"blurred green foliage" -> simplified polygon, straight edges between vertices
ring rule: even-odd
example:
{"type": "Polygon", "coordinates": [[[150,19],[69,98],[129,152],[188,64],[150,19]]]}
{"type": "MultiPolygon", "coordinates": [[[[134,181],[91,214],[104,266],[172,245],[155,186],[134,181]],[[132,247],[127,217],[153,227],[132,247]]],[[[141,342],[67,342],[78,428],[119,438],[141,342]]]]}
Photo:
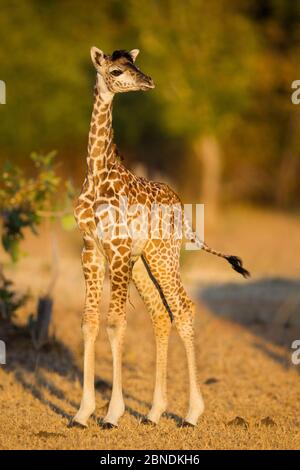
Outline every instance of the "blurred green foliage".
{"type": "MultiPolygon", "coordinates": [[[[63,229],[70,229],[75,223],[72,207],[72,201],[74,197],[74,191],[70,180],[62,182],[57,173],[57,166],[55,162],[56,151],[43,155],[33,152],[30,157],[34,170],[29,177],[22,168],[10,162],[5,163],[2,172],[2,183],[0,187],[0,218],[1,240],[3,248],[7,252],[14,263],[19,260],[21,253],[20,244],[24,237],[25,228],[31,229],[33,233],[37,234],[37,229],[44,217],[52,219],[60,218],[63,229]],[[60,197],[56,197],[59,191],[60,197]]],[[[29,295],[17,293],[12,282],[4,276],[2,265],[0,262],[0,316],[5,320],[11,321],[19,308],[26,303],[29,295]]]]}
{"type": "MultiPolygon", "coordinates": [[[[0,218],[3,249],[10,255],[12,261],[16,262],[20,255],[20,242],[24,237],[24,229],[28,227],[35,233],[37,233],[37,227],[41,222],[42,216],[52,217],[61,216],[61,212],[58,212],[58,205],[62,203],[61,198],[58,202],[57,193],[61,185],[60,177],[58,177],[54,159],[57,152],[51,152],[43,156],[37,153],[32,153],[30,157],[34,165],[35,173],[32,177],[27,176],[21,168],[9,162],[6,163],[2,173],[3,183],[0,188],[0,218]]],[[[71,183],[68,181],[63,184],[64,188],[63,194],[64,204],[64,209],[69,206],[68,210],[63,215],[68,217],[72,217],[72,211],[68,202],[74,195],[72,190],[71,183]]]]}
{"type": "Polygon", "coordinates": [[[43,152],[50,148],[57,147],[64,160],[61,171],[81,179],[85,166],[86,145],[92,102],[92,89],[95,77],[89,54],[90,46],[96,45],[108,53],[115,49],[141,48],[138,64],[156,82],[156,90],[148,93],[133,93],[116,97],[114,120],[117,141],[129,164],[142,161],[153,172],[164,172],[172,177],[183,192],[193,186],[197,197],[200,189],[201,161],[195,154],[195,144],[208,135],[213,135],[222,150],[222,202],[244,199],[287,206],[295,206],[300,194],[298,179],[300,142],[298,129],[299,111],[290,98],[292,81],[300,78],[298,59],[300,48],[300,3],[283,0],[184,0],[101,0],[63,0],[2,0],[0,19],[0,78],[7,84],[7,105],[0,106],[1,132],[0,158],[11,158],[26,166],[25,156],[35,147],[43,152]]]}
{"type": "Polygon", "coordinates": [[[7,279],[1,274],[0,285],[0,316],[2,320],[6,320],[11,321],[15,315],[16,311],[25,304],[29,297],[29,294],[22,294],[18,293],[14,290],[14,286],[12,281],[7,279]]]}

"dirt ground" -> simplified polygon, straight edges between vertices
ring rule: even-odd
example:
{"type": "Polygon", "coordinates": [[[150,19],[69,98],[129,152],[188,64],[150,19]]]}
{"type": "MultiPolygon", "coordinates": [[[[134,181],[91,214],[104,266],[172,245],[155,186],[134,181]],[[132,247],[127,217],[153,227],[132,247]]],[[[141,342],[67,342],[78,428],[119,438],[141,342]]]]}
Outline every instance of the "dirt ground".
{"type": "MultiPolygon", "coordinates": [[[[7,276],[13,279],[20,290],[30,286],[32,299],[17,317],[15,328],[0,327],[0,336],[7,344],[7,364],[0,367],[0,449],[300,449],[300,367],[291,363],[291,341],[300,338],[298,301],[295,296],[300,275],[300,253],[299,249],[300,217],[253,209],[237,208],[222,215],[218,226],[206,228],[206,242],[213,246],[243,257],[246,266],[252,273],[251,281],[244,281],[221,260],[201,252],[183,253],[184,281],[193,299],[197,302],[196,329],[197,358],[200,383],[207,408],[194,429],[179,427],[187,408],[188,391],[187,370],[184,350],[175,330],[172,334],[169,354],[168,393],[169,405],[168,412],[156,427],[145,426],[139,422],[150,408],[154,379],[155,357],[154,339],[150,320],[133,287],[131,287],[123,370],[126,411],[116,430],[103,430],[98,421],[104,416],[110,395],[112,370],[110,349],[103,323],[97,342],[96,351],[96,414],[90,420],[88,429],[67,428],[68,421],[75,413],[80,403],[82,368],[82,344],[80,324],[84,295],[84,288],[79,257],[80,243],[78,234],[59,235],[60,276],[56,287],[52,333],[56,338],[37,355],[34,349],[26,326],[29,314],[34,311],[37,296],[44,290],[51,276],[50,238],[45,227],[38,239],[30,234],[23,245],[28,254],[16,267],[6,266],[7,276]],[[293,286],[293,298],[289,299],[289,285],[293,286]]],[[[108,299],[108,287],[106,284],[101,312],[103,321],[108,299]]]]}

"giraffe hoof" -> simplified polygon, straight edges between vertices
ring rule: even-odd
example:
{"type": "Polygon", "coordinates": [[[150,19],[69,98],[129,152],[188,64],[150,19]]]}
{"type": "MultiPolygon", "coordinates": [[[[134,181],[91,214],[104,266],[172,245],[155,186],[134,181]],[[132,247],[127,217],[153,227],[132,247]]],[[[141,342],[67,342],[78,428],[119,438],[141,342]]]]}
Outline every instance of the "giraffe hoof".
{"type": "Polygon", "coordinates": [[[86,429],[87,427],[87,426],[80,423],[74,420],[74,418],[72,418],[69,422],[67,426],[69,428],[73,428],[75,427],[81,429],[86,429]]]}
{"type": "Polygon", "coordinates": [[[186,421],[183,421],[181,425],[182,428],[188,428],[186,427],[194,428],[195,426],[195,425],[186,421]]]}
{"type": "Polygon", "coordinates": [[[155,427],[156,425],[157,424],[149,419],[150,418],[145,417],[141,420],[141,424],[149,426],[151,426],[155,427]]]}
{"type": "Polygon", "coordinates": [[[118,427],[118,426],[108,422],[102,422],[101,425],[102,429],[114,429],[118,427]]]}

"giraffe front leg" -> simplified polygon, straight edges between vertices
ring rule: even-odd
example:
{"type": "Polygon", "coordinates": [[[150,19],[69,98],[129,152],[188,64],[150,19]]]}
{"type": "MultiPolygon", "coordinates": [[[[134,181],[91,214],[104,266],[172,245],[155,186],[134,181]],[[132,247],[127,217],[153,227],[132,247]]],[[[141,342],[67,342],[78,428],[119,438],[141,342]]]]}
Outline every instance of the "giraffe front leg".
{"type": "Polygon", "coordinates": [[[95,342],[99,328],[99,305],[103,284],[105,272],[105,258],[100,253],[95,243],[92,238],[84,238],[84,248],[82,254],[82,262],[86,285],[86,295],[85,304],[82,322],[82,328],[84,343],[84,368],[83,391],[80,408],[75,416],[71,421],[69,426],[79,425],[86,428],[88,419],[95,410],[94,370],[95,356],[95,342]]]}
{"type": "Polygon", "coordinates": [[[130,274],[130,265],[128,256],[114,256],[110,263],[111,298],[107,318],[107,331],[112,351],[113,367],[113,380],[112,393],[107,414],[104,419],[103,428],[117,427],[119,418],[124,414],[125,408],[122,390],[122,355],[126,326],[126,304],[130,274]]]}

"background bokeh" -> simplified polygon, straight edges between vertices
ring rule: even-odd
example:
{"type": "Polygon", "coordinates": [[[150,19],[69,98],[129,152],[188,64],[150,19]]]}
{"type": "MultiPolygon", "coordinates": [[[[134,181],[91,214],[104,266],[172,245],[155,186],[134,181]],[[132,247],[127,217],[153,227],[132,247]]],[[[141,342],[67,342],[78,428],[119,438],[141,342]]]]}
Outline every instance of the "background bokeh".
{"type": "Polygon", "coordinates": [[[26,166],[31,151],[57,150],[62,172],[80,183],[85,167],[86,146],[95,76],[88,51],[93,44],[109,53],[115,49],[140,48],[138,65],[155,80],[156,89],[150,93],[134,93],[116,97],[114,113],[114,121],[116,140],[129,165],[142,164],[149,176],[166,175],[186,198],[201,200],[214,206],[243,200],[282,207],[294,208],[300,195],[299,170],[300,135],[298,131],[299,109],[291,101],[291,82],[299,77],[300,27],[300,3],[281,0],[209,0],[163,1],[133,0],[71,0],[1,0],[0,13],[0,78],[7,83],[7,104],[0,107],[1,131],[0,158],[13,160],[26,166]]]}

